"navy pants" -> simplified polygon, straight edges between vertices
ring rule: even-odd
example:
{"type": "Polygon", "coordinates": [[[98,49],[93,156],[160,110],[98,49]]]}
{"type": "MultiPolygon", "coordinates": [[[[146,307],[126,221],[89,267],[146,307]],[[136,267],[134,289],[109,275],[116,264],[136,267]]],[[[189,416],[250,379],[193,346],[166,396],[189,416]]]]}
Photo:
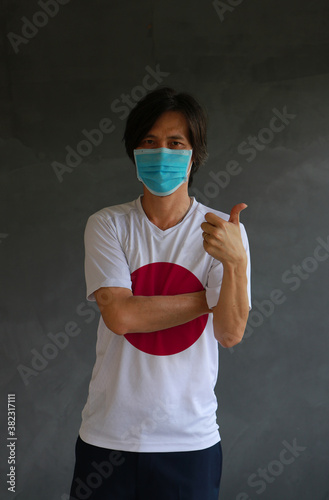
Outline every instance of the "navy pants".
{"type": "Polygon", "coordinates": [[[186,452],[167,452],[151,453],[125,452],[97,447],[86,443],[78,437],[76,445],[76,462],[69,500],[218,500],[219,491],[222,468],[222,451],[220,442],[209,448],[201,450],[186,452]]]}

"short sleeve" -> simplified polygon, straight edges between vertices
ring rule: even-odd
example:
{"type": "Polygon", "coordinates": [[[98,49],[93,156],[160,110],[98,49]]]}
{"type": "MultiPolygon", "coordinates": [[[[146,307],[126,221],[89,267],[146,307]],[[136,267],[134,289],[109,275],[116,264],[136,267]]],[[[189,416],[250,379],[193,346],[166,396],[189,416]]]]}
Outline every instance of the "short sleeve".
{"type": "Polygon", "coordinates": [[[94,292],[101,287],[122,287],[131,289],[131,281],[130,272],[126,257],[118,239],[115,227],[111,219],[106,219],[100,214],[97,213],[88,218],[84,236],[85,246],[85,274],[87,293],[87,299],[91,301],[95,301],[94,292]]]}
{"type": "MultiPolygon", "coordinates": [[[[206,289],[206,298],[209,309],[215,307],[218,301],[220,293],[223,276],[223,266],[221,262],[214,259],[212,266],[209,273],[208,278],[206,289]]],[[[251,274],[250,253],[249,244],[247,234],[244,225],[240,223],[240,227],[242,240],[247,256],[247,267],[246,271],[247,277],[247,291],[249,302],[249,309],[253,308],[252,307],[251,300],[251,274]]]]}

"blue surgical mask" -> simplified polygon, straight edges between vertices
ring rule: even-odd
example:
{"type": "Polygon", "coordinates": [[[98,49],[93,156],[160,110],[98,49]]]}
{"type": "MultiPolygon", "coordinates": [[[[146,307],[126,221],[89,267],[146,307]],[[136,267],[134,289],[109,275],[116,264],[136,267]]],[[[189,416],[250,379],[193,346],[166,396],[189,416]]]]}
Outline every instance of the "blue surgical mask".
{"type": "Polygon", "coordinates": [[[164,148],[158,148],[156,149],[135,149],[134,154],[137,171],[137,177],[147,188],[153,194],[159,196],[166,196],[171,194],[177,190],[181,185],[187,181],[188,177],[188,169],[192,155],[192,150],[176,150],[164,148]]]}

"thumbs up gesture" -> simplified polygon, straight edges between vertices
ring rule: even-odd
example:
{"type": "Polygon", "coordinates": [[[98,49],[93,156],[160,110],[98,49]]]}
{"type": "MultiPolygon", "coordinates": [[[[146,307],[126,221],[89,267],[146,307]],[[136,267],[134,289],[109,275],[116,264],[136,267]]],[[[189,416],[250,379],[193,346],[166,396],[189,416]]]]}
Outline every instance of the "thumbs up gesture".
{"type": "Polygon", "coordinates": [[[245,203],[241,203],[234,206],[231,211],[229,220],[227,221],[210,212],[205,215],[205,221],[201,224],[203,240],[203,245],[206,252],[217,260],[221,261],[224,266],[229,265],[235,265],[247,262],[247,256],[242,241],[239,223],[240,212],[248,207],[245,203]]]}

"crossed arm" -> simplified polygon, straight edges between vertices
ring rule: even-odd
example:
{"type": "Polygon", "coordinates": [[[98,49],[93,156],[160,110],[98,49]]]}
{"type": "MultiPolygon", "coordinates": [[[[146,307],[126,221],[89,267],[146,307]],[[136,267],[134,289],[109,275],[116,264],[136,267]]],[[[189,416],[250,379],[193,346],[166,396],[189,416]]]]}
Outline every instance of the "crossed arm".
{"type": "Polygon", "coordinates": [[[119,335],[137,332],[152,332],[180,325],[190,321],[202,315],[209,313],[213,313],[214,336],[223,347],[231,347],[240,342],[243,336],[248,316],[249,306],[247,292],[247,282],[245,268],[241,266],[240,271],[232,268],[224,269],[224,273],[219,300],[217,304],[213,309],[209,309],[206,299],[205,291],[169,296],[134,296],[130,289],[111,287],[101,288],[94,293],[105,324],[110,330],[119,335]]]}
{"type": "Polygon", "coordinates": [[[229,221],[224,221],[214,214],[206,214],[206,220],[202,225],[205,251],[223,263],[223,277],[219,299],[215,308],[209,309],[206,299],[205,291],[169,296],[134,296],[130,289],[117,287],[107,287],[98,289],[95,293],[96,300],[106,325],[110,330],[119,335],[138,332],[151,332],[165,329],[183,324],[205,314],[212,313],[215,339],[224,347],[232,347],[242,340],[249,313],[249,304],[247,290],[247,256],[242,243],[239,225],[239,210],[234,206],[229,221]]]}
{"type": "Polygon", "coordinates": [[[169,296],[134,296],[130,289],[124,288],[106,287],[108,288],[101,288],[95,292],[96,300],[101,312],[104,321],[107,327],[115,333],[121,335],[128,333],[143,332],[152,332],[180,325],[188,322],[204,314],[212,312],[208,307],[205,296],[205,291],[169,296]]]}

